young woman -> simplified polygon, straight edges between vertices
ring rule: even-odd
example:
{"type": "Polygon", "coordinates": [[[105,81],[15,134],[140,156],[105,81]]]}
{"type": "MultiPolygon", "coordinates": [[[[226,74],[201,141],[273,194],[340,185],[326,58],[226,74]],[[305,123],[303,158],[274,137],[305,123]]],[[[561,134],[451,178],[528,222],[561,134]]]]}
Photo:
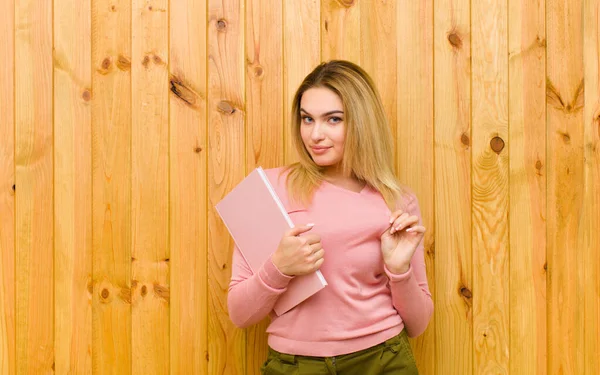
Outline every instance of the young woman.
{"type": "Polygon", "coordinates": [[[422,241],[425,229],[422,225],[418,203],[415,195],[399,185],[393,170],[393,140],[379,95],[372,80],[362,68],[348,61],[330,61],[315,68],[304,80],[295,95],[292,107],[292,136],[300,161],[288,167],[267,170],[267,174],[296,227],[282,234],[281,242],[269,260],[254,275],[236,247],[234,252],[232,276],[228,297],[230,319],[239,327],[248,327],[271,315],[271,322],[268,328],[269,355],[261,370],[265,374],[418,374],[407,336],[416,337],[424,331],[432,315],[433,305],[427,283],[422,241]],[[292,278],[313,272],[320,270],[328,283],[326,287],[280,317],[272,313],[273,306],[292,278]]]}

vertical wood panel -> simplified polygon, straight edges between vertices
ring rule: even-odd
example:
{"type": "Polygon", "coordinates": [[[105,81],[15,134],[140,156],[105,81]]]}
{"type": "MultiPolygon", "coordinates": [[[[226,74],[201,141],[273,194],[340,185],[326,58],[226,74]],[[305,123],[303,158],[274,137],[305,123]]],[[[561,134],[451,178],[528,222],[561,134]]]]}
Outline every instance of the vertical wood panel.
{"type": "Polygon", "coordinates": [[[321,60],[320,55],[320,0],[306,0],[304,1],[284,1],[283,11],[284,15],[284,39],[283,44],[284,54],[283,58],[284,76],[284,113],[285,121],[284,132],[285,164],[289,164],[298,160],[296,150],[291,146],[290,119],[291,104],[295,93],[305,76],[317,66],[321,60]]]}
{"type": "Polygon", "coordinates": [[[578,232],[582,229],[581,217],[583,202],[583,115],[584,95],[583,72],[582,9],[580,0],[563,1],[547,0],[547,37],[548,41],[547,62],[547,105],[548,211],[547,225],[548,289],[548,372],[552,374],[564,373],[575,374],[585,373],[582,367],[583,346],[581,341],[583,333],[584,289],[582,283],[583,275],[581,250],[578,246],[578,232]]]}
{"type": "Polygon", "coordinates": [[[131,372],[131,162],[131,2],[127,0],[115,0],[110,2],[92,1],[92,81],[94,97],[92,104],[92,182],[93,192],[92,215],[93,245],[93,326],[92,330],[93,344],[93,372],[101,374],[127,375],[131,372]]]}
{"type": "MultiPolygon", "coordinates": [[[[395,73],[397,66],[397,2],[386,0],[373,0],[368,6],[362,7],[360,14],[361,20],[361,58],[362,66],[374,80],[381,97],[394,137],[394,145],[396,144],[397,104],[397,77],[395,73]]],[[[400,53],[403,59],[404,54],[400,53]]]]}
{"type": "Polygon", "coordinates": [[[231,272],[231,259],[233,244],[225,227],[213,207],[245,176],[245,132],[244,115],[245,111],[244,48],[244,2],[239,0],[224,2],[217,0],[208,0],[208,124],[209,128],[208,203],[209,242],[208,255],[209,308],[208,325],[209,374],[244,374],[246,370],[245,332],[234,327],[227,314],[226,298],[231,272]]]}
{"type": "Polygon", "coordinates": [[[15,133],[14,94],[14,67],[15,58],[14,27],[15,5],[14,0],[8,0],[0,2],[0,33],[5,39],[0,45],[0,55],[4,57],[4,64],[0,64],[0,140],[0,195],[0,356],[0,373],[4,375],[15,375],[15,251],[15,194],[14,185],[15,181],[14,140],[15,133]]]}
{"type": "MultiPolygon", "coordinates": [[[[433,102],[433,1],[416,1],[405,0],[397,3],[398,28],[397,87],[398,102],[397,143],[397,157],[400,181],[415,191],[418,197],[424,224],[427,229],[424,240],[426,265],[430,290],[435,296],[434,259],[434,173],[433,102]]],[[[435,374],[435,336],[435,319],[432,318],[426,332],[416,340],[411,340],[419,371],[425,374],[435,374]]]]}
{"type": "Polygon", "coordinates": [[[169,150],[168,101],[168,0],[132,0],[132,143],[131,147],[132,167],[132,245],[132,374],[167,374],[170,368],[169,331],[169,201],[168,154],[169,150]]]}
{"type": "Polygon", "coordinates": [[[435,282],[434,307],[436,336],[435,363],[436,374],[472,374],[473,345],[472,340],[473,319],[472,304],[473,294],[471,236],[471,114],[470,65],[471,53],[470,2],[466,0],[440,0],[435,2],[434,11],[434,95],[435,179],[435,282]]]}
{"type": "Polygon", "coordinates": [[[56,272],[55,285],[55,369],[58,374],[92,374],[92,308],[91,304],[92,262],[91,205],[91,99],[91,1],[54,0],[54,158],[55,164],[54,183],[55,199],[54,203],[55,243],[54,259],[56,272]]]}
{"type": "Polygon", "coordinates": [[[509,102],[510,199],[510,301],[510,373],[546,374],[547,355],[546,350],[546,273],[545,269],[546,255],[546,167],[545,54],[545,2],[530,0],[510,0],[509,5],[509,102]]]}
{"type": "Polygon", "coordinates": [[[170,205],[171,300],[170,324],[171,374],[208,374],[207,284],[208,280],[207,259],[207,160],[206,57],[206,0],[170,1],[170,118],[169,122],[170,134],[170,205]]]}
{"type": "Polygon", "coordinates": [[[15,236],[16,246],[16,364],[18,373],[54,374],[54,310],[53,227],[53,119],[52,96],[53,73],[52,68],[52,2],[37,0],[18,0],[15,11],[15,128],[16,204],[15,236]]]}
{"type": "MultiPolygon", "coordinates": [[[[283,69],[282,49],[283,39],[283,11],[282,2],[274,2],[270,0],[255,0],[247,3],[246,16],[246,103],[247,108],[246,157],[246,174],[259,166],[266,168],[273,168],[283,164],[283,91],[282,87],[283,69]]],[[[267,336],[265,332],[268,325],[268,318],[247,330],[247,340],[246,353],[247,369],[246,374],[260,374],[260,368],[267,356],[267,336]]]]}
{"type": "Polygon", "coordinates": [[[598,356],[600,349],[600,234],[598,230],[600,226],[600,26],[600,2],[596,0],[585,0],[583,11],[583,43],[585,87],[584,127],[583,131],[584,177],[583,205],[581,226],[578,235],[578,248],[582,255],[580,264],[584,271],[584,339],[584,366],[581,373],[590,374],[600,374],[600,360],[598,356]]]}
{"type": "Polygon", "coordinates": [[[321,0],[321,38],[322,42],[321,51],[322,60],[326,61],[334,59],[342,59],[351,61],[360,65],[361,57],[361,25],[360,12],[361,4],[367,3],[350,0],[321,0]]]}
{"type": "Polygon", "coordinates": [[[472,2],[472,83],[473,171],[473,209],[473,239],[474,325],[473,337],[474,347],[474,373],[485,373],[506,374],[509,370],[509,260],[508,212],[509,196],[508,121],[507,13],[507,3],[493,0],[472,2]]]}

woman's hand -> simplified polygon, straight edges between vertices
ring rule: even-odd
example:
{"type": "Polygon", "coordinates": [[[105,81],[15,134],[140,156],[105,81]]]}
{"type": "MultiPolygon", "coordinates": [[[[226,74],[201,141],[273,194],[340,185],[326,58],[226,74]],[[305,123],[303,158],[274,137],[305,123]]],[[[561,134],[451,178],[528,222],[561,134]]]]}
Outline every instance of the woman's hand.
{"type": "Polygon", "coordinates": [[[390,222],[390,227],[381,235],[381,249],[384,261],[388,269],[395,274],[401,274],[408,271],[412,257],[425,232],[425,228],[419,224],[419,219],[417,216],[398,210],[391,215],[390,222]]]}
{"type": "Polygon", "coordinates": [[[309,234],[299,237],[300,234],[307,232],[313,228],[314,224],[308,224],[304,226],[298,226],[286,231],[279,244],[278,248],[272,256],[271,260],[278,270],[282,273],[289,276],[296,276],[308,274],[314,272],[320,268],[324,261],[323,257],[324,253],[321,243],[320,235],[314,234],[309,234]]]}

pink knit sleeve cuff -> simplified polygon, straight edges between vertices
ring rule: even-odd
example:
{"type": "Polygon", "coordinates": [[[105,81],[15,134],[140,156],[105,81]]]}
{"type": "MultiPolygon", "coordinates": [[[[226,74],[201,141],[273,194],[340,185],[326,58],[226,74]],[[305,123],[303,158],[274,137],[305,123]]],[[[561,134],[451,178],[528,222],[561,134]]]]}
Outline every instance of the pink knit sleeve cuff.
{"type": "Polygon", "coordinates": [[[384,270],[388,277],[391,283],[392,282],[400,282],[408,280],[413,275],[412,268],[412,264],[409,268],[408,271],[402,274],[397,274],[393,273],[388,269],[386,265],[384,265],[384,270]]]}
{"type": "Polygon", "coordinates": [[[259,277],[264,284],[269,287],[273,289],[282,289],[286,288],[289,283],[293,278],[292,276],[288,276],[281,273],[273,263],[270,257],[262,266],[258,273],[259,277]]]}

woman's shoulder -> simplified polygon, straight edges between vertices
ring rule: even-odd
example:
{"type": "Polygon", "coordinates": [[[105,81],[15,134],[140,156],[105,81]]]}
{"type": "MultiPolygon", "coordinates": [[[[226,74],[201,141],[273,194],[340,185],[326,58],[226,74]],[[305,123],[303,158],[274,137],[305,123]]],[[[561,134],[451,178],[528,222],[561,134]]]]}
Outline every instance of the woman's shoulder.
{"type": "Polygon", "coordinates": [[[397,208],[402,210],[406,212],[419,212],[419,207],[417,195],[414,190],[405,184],[400,184],[401,190],[396,201],[397,208]]]}

